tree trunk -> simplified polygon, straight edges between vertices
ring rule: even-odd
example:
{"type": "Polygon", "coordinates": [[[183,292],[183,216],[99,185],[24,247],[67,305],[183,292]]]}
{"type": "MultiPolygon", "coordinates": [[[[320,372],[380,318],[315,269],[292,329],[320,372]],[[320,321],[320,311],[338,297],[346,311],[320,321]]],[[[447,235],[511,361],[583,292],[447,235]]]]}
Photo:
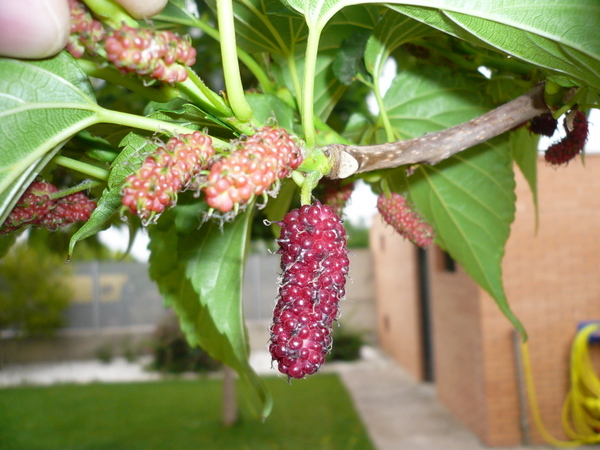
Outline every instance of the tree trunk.
{"type": "Polygon", "coordinates": [[[229,427],[236,423],[238,419],[238,411],[235,387],[235,371],[230,367],[225,365],[223,369],[223,422],[226,427],[229,427]]]}

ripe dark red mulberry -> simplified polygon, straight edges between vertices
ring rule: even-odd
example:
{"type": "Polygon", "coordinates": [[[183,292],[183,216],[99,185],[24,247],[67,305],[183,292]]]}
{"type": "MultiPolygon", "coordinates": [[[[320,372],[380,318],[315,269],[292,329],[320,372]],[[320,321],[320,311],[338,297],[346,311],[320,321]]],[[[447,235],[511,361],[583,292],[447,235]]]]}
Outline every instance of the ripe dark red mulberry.
{"type": "Polygon", "coordinates": [[[545,152],[544,156],[546,161],[554,165],[559,165],[566,164],[582,152],[584,146],[587,140],[588,134],[588,123],[586,115],[582,112],[578,110],[572,110],[564,121],[564,125],[566,132],[566,136],[560,141],[550,146],[545,152]]]}
{"type": "Polygon", "coordinates": [[[378,196],[377,207],[379,212],[386,223],[390,225],[401,235],[419,247],[426,247],[433,241],[434,233],[431,227],[408,203],[405,197],[396,193],[392,193],[389,197],[383,193],[378,196]]]}
{"type": "Polygon", "coordinates": [[[152,221],[168,207],[173,206],[177,199],[177,193],[187,188],[202,171],[207,168],[214,153],[211,138],[205,134],[197,131],[192,133],[172,137],[165,146],[158,146],[152,154],[147,156],[142,165],[132,174],[127,177],[122,188],[122,204],[134,214],[140,217],[146,224],[152,221]]]}
{"type": "Polygon", "coordinates": [[[265,127],[255,134],[242,141],[227,155],[216,161],[212,166],[204,188],[207,204],[212,208],[225,213],[244,205],[254,197],[268,192],[272,185],[290,175],[291,171],[296,169],[302,161],[301,149],[295,141],[284,129],[273,127],[265,127]]]}
{"type": "Polygon", "coordinates": [[[529,130],[533,133],[550,137],[554,134],[556,130],[558,125],[558,121],[549,113],[545,114],[539,115],[530,120],[529,130]]]}
{"type": "Polygon", "coordinates": [[[282,272],[277,303],[275,307],[269,349],[273,359],[277,362],[279,371],[291,378],[302,378],[318,371],[332,345],[331,328],[338,315],[338,303],[345,295],[345,284],[349,266],[346,245],[347,236],[339,218],[329,206],[317,202],[312,205],[290,211],[279,224],[282,228],[278,241],[282,272]]]}

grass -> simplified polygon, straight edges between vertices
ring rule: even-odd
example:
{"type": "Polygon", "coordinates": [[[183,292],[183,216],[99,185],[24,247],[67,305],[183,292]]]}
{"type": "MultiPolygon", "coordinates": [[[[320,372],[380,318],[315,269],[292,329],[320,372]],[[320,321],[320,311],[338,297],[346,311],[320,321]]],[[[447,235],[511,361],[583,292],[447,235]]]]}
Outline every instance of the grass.
{"type": "Polygon", "coordinates": [[[365,450],[374,448],[345,388],[336,375],[317,375],[305,380],[294,381],[291,386],[281,378],[264,378],[275,399],[273,412],[264,424],[252,414],[243,399],[248,395],[241,383],[237,386],[240,408],[240,422],[227,429],[221,424],[222,392],[220,380],[208,379],[114,384],[58,385],[47,387],[23,387],[0,389],[0,448],[13,450],[24,449],[112,449],[248,449],[252,450],[273,449],[348,449],[365,450]]]}

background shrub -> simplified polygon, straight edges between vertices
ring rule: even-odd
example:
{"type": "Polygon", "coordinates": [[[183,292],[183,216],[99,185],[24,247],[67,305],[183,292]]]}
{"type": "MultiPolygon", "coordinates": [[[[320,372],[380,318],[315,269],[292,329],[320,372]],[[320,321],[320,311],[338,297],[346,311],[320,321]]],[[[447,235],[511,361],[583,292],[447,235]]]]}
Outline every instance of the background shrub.
{"type": "Polygon", "coordinates": [[[158,324],[153,336],[152,345],[153,362],[152,368],[160,371],[172,373],[180,373],[188,371],[199,372],[213,371],[217,370],[221,367],[221,363],[210,357],[206,351],[199,347],[191,347],[182,331],[177,318],[174,313],[168,312],[165,316],[158,324]]]}

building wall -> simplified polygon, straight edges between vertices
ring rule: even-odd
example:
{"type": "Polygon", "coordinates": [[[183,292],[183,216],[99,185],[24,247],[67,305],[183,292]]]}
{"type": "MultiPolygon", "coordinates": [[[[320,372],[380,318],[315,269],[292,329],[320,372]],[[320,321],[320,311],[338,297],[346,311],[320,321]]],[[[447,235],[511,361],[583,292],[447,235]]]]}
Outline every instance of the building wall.
{"type": "MultiPolygon", "coordinates": [[[[585,167],[579,159],[566,167],[552,168],[541,159],[538,163],[539,226],[536,233],[535,210],[529,185],[518,172],[516,176],[516,218],[512,227],[503,264],[504,283],[509,303],[528,331],[531,362],[540,411],[548,431],[557,438],[565,439],[561,419],[561,412],[569,384],[570,349],[579,321],[600,320],[600,170],[600,155],[586,155],[585,167]]],[[[436,386],[439,400],[448,408],[489,446],[510,446],[522,443],[513,328],[487,293],[478,287],[457,264],[455,273],[446,270],[442,251],[432,246],[430,253],[431,301],[436,386]]],[[[421,352],[419,311],[417,307],[416,257],[400,243],[392,245],[392,236],[378,229],[373,229],[372,244],[375,260],[378,316],[382,346],[410,372],[417,376],[421,352]],[[379,249],[381,239],[386,245],[379,249]]],[[[533,443],[543,443],[530,416],[529,435],[533,443]]],[[[600,344],[590,349],[595,367],[600,368],[600,344]]]]}
{"type": "MultiPolygon", "coordinates": [[[[529,346],[540,410],[545,423],[553,435],[562,439],[566,438],[562,431],[561,412],[569,384],[568,377],[570,347],[579,322],[589,320],[600,320],[600,208],[600,155],[586,155],[585,166],[578,159],[567,167],[552,168],[541,159],[538,163],[539,229],[535,233],[535,211],[530,190],[522,176],[517,175],[517,215],[507,247],[503,266],[506,292],[512,307],[527,329],[529,336],[529,346]]],[[[520,442],[518,423],[514,360],[510,336],[511,328],[489,298],[482,298],[484,331],[484,346],[493,357],[486,358],[487,385],[490,422],[490,432],[486,441],[492,445],[507,445],[520,442]]],[[[543,442],[536,430],[532,429],[533,442],[543,442]]]]}
{"type": "Polygon", "coordinates": [[[382,348],[395,358],[407,371],[417,379],[423,379],[422,346],[420,320],[419,291],[416,262],[416,250],[414,246],[395,233],[392,228],[385,226],[379,217],[375,217],[371,231],[371,238],[370,247],[373,254],[374,268],[376,275],[375,286],[379,342],[382,348]]]}
{"type": "MultiPolygon", "coordinates": [[[[566,439],[562,430],[561,411],[569,384],[569,357],[570,347],[580,321],[600,319],[600,245],[598,238],[600,223],[600,196],[592,194],[600,191],[600,156],[588,155],[584,167],[579,160],[566,167],[551,168],[542,159],[538,163],[539,229],[535,232],[535,210],[530,189],[522,175],[517,174],[517,214],[506,249],[503,267],[505,289],[511,306],[528,331],[531,360],[539,406],[546,428],[557,438],[566,439]]],[[[490,296],[461,273],[447,274],[438,270],[433,273],[433,311],[437,385],[440,400],[491,447],[521,444],[519,402],[512,326],[502,314],[490,296]]],[[[530,416],[530,439],[535,443],[543,442],[530,416]]],[[[599,349],[593,348],[596,360],[600,357],[599,349]]]]}
{"type": "Polygon", "coordinates": [[[430,251],[431,307],[435,369],[435,377],[438,399],[447,407],[463,422],[479,436],[487,434],[487,412],[485,404],[484,352],[482,346],[482,335],[480,289],[457,263],[454,271],[449,271],[445,268],[443,252],[439,248],[431,246],[430,251]]]}

